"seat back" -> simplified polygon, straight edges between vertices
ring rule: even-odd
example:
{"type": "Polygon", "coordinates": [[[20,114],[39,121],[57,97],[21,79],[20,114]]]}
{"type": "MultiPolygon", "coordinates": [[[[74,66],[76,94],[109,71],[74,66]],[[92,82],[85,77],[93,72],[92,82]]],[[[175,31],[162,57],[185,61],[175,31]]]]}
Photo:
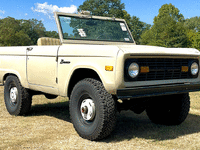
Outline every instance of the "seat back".
{"type": "Polygon", "coordinates": [[[38,39],[37,44],[38,46],[51,45],[61,45],[60,40],[55,38],[43,37],[42,37],[38,39]]]}

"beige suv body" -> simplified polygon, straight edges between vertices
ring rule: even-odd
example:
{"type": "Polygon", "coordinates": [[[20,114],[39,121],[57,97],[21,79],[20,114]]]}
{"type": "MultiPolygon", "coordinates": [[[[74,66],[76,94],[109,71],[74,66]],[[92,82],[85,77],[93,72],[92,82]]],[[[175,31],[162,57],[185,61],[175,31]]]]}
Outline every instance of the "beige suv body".
{"type": "MultiPolygon", "coordinates": [[[[84,85],[89,89],[92,85],[94,89],[97,87],[96,83],[103,85],[97,88],[98,89],[101,87],[107,94],[112,96],[112,100],[107,100],[113,105],[112,111],[116,109],[120,110],[125,109],[130,109],[137,113],[146,109],[151,120],[155,122],[158,120],[151,117],[153,113],[150,108],[149,99],[155,96],[161,97],[162,95],[173,96],[175,94],[188,101],[187,92],[199,91],[200,83],[199,70],[195,65],[199,65],[199,51],[195,49],[181,48],[167,48],[151,46],[144,46],[136,45],[132,37],[125,21],[121,19],[102,17],[80,14],[75,14],[55,13],[56,20],[60,37],[60,41],[55,39],[45,38],[38,39],[38,46],[14,47],[1,47],[0,56],[0,82],[6,84],[5,89],[8,93],[5,103],[10,114],[18,115],[24,113],[28,110],[22,108],[18,106],[18,102],[20,90],[14,87],[18,87],[16,77],[21,85],[26,92],[31,96],[35,94],[44,93],[47,98],[53,98],[57,96],[65,96],[71,98],[71,109],[72,122],[80,136],[92,140],[100,139],[110,134],[114,126],[99,127],[102,122],[96,123],[95,119],[99,121],[97,114],[105,113],[100,111],[97,100],[89,96],[76,105],[73,99],[77,99],[75,93],[79,93],[80,87],[84,85]],[[122,33],[116,35],[124,34],[124,37],[116,38],[116,40],[112,40],[111,36],[104,33],[100,36],[86,31],[90,28],[94,32],[98,31],[97,23],[108,24],[106,30],[114,32],[114,29],[110,26],[116,24],[116,32],[120,29],[122,33]],[[79,127],[76,119],[72,119],[78,114],[73,114],[73,107],[78,107],[80,116],[87,122],[95,124],[88,125],[83,122],[79,127]],[[85,24],[77,29],[76,26],[80,26],[87,19],[86,25],[90,27],[85,30],[85,24]],[[9,105],[16,107],[16,110],[9,109],[9,105]],[[87,34],[92,34],[90,35],[96,38],[91,40],[87,34]],[[119,104],[118,99],[124,100],[119,104]],[[72,28],[72,21],[76,23],[72,28]],[[108,130],[106,134],[101,131],[108,130]],[[192,71],[197,72],[192,76],[192,71]],[[66,32],[70,29],[70,35],[66,32]],[[88,130],[94,126],[94,130],[88,130]],[[89,131],[84,133],[85,128],[89,131]],[[86,127],[82,129],[83,124],[86,127]],[[15,77],[14,79],[8,77],[15,77]]],[[[115,122],[114,115],[106,120],[111,120],[110,124],[115,122]]],[[[177,124],[186,119],[186,115],[177,124]]],[[[184,108],[186,111],[188,114],[188,108],[184,108]]],[[[85,93],[90,93],[90,90],[85,93]]],[[[31,99],[26,97],[27,100],[31,99]]]]}

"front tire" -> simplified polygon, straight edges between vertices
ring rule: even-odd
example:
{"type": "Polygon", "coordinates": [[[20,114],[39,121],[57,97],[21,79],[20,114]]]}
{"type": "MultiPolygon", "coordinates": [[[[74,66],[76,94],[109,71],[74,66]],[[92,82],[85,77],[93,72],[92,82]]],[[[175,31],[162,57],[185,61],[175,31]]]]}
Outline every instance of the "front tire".
{"type": "Polygon", "coordinates": [[[28,89],[23,88],[19,80],[16,76],[11,76],[7,77],[4,87],[4,99],[7,110],[11,115],[23,115],[27,114],[30,110],[31,109],[32,97],[27,90],[28,89]]]}
{"type": "Polygon", "coordinates": [[[190,100],[189,93],[183,93],[185,94],[168,95],[160,97],[156,97],[155,100],[149,101],[150,103],[146,110],[148,116],[151,121],[157,124],[170,125],[178,125],[182,123],[186,118],[189,112],[190,106],[190,100]]]}
{"type": "Polygon", "coordinates": [[[70,114],[73,125],[78,134],[83,138],[91,140],[99,140],[109,135],[113,130],[115,126],[116,122],[116,108],[114,98],[113,100],[112,95],[107,92],[103,86],[103,84],[97,80],[88,78],[81,81],[76,84],[72,92],[69,105],[70,109],[70,114]]]}

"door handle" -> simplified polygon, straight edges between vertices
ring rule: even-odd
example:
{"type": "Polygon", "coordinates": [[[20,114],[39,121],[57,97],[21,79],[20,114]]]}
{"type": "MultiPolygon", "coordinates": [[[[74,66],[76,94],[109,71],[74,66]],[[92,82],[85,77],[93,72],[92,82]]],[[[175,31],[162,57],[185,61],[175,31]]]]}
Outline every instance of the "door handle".
{"type": "Polygon", "coordinates": [[[28,47],[27,50],[30,51],[34,49],[32,47],[28,47]]]}
{"type": "Polygon", "coordinates": [[[66,61],[63,59],[62,58],[60,64],[69,64],[70,62],[71,61],[66,61]]]}

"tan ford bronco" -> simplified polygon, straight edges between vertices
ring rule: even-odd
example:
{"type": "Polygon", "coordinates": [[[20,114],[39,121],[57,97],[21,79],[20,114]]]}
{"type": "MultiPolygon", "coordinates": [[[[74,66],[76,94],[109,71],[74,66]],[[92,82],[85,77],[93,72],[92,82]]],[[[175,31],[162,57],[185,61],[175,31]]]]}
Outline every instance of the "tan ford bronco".
{"type": "Polygon", "coordinates": [[[145,111],[152,122],[159,124],[170,125],[177,125],[182,123],[187,117],[190,107],[190,103],[189,92],[200,91],[199,60],[200,54],[198,50],[186,48],[168,48],[136,45],[134,40],[124,19],[91,16],[88,12],[84,13],[76,14],[55,13],[60,39],[44,38],[39,38],[37,46],[13,47],[0,47],[0,82],[4,84],[4,97],[6,108],[11,115],[23,115],[28,113],[31,108],[32,96],[38,94],[44,94],[47,98],[52,99],[58,96],[69,97],[69,109],[72,122],[78,134],[82,137],[91,140],[99,140],[109,135],[115,127],[117,111],[126,110],[131,110],[136,113],[139,114],[145,111]]]}

